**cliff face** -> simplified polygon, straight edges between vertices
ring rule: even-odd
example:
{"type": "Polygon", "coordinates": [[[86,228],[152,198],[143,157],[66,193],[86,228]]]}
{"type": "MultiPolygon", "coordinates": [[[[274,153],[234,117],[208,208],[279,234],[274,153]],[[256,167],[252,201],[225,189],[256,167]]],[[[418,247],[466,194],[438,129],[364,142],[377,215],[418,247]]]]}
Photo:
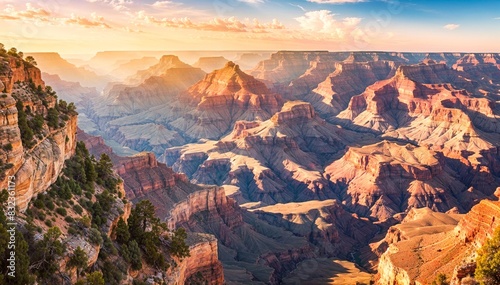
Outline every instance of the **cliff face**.
{"type": "Polygon", "coordinates": [[[313,90],[302,99],[310,102],[318,112],[328,116],[338,114],[348,106],[351,97],[360,93],[368,86],[379,80],[383,80],[394,74],[397,64],[389,61],[379,61],[373,62],[336,63],[335,72],[332,73],[313,90]]]}
{"type": "Polygon", "coordinates": [[[43,122],[37,135],[32,141],[30,146],[23,145],[19,128],[18,111],[15,105],[17,100],[22,102],[23,108],[30,108],[27,119],[33,119],[34,115],[46,116],[49,108],[53,108],[56,104],[56,99],[47,93],[39,94],[26,83],[31,81],[34,86],[40,86],[38,90],[43,90],[45,85],[41,78],[41,73],[39,69],[14,57],[8,57],[8,61],[3,63],[3,71],[0,79],[8,93],[0,100],[1,104],[2,118],[0,126],[0,132],[2,139],[2,146],[11,145],[11,150],[4,149],[0,152],[3,164],[9,164],[10,167],[3,172],[2,183],[5,182],[6,176],[15,176],[17,205],[21,211],[25,210],[32,197],[45,191],[57,178],[63,166],[65,160],[73,154],[76,144],[76,131],[77,119],[75,114],[69,115],[63,126],[48,127],[47,120],[43,122]]]}
{"type": "Polygon", "coordinates": [[[193,64],[193,66],[199,68],[208,73],[209,73],[217,69],[223,68],[224,66],[228,61],[228,60],[221,56],[219,57],[200,57],[197,62],[193,64]]]}
{"type": "Polygon", "coordinates": [[[0,81],[3,86],[1,92],[7,93],[11,93],[14,86],[15,82],[19,81],[22,82],[27,82],[32,80],[35,86],[42,86],[42,88],[45,88],[45,84],[41,77],[41,71],[33,65],[25,63],[24,61],[18,58],[14,57],[1,58],[3,59],[0,63],[0,81]]]}
{"type": "Polygon", "coordinates": [[[307,243],[305,239],[296,237],[278,227],[272,226],[258,219],[252,214],[241,209],[233,199],[226,197],[224,187],[213,187],[198,191],[189,195],[187,199],[173,206],[166,219],[170,228],[182,227],[191,232],[203,232],[212,234],[217,238],[219,245],[219,258],[226,267],[230,268],[225,277],[227,281],[251,282],[251,280],[274,284],[278,284],[285,274],[294,269],[300,261],[314,256],[311,245],[307,243]],[[242,261],[238,256],[247,256],[242,261]]]}
{"type": "Polygon", "coordinates": [[[348,55],[348,53],[330,53],[326,51],[310,52],[281,51],[271,55],[271,58],[260,62],[256,67],[248,72],[252,75],[259,79],[276,83],[283,83],[287,85],[294,79],[298,78],[307,71],[310,66],[310,62],[319,59],[325,61],[340,61],[345,59],[348,55]]]}
{"type": "Polygon", "coordinates": [[[378,279],[377,284],[429,284],[434,279],[438,272],[445,273],[452,278],[452,284],[459,284],[462,278],[474,273],[476,251],[486,240],[492,236],[493,232],[500,224],[497,218],[500,212],[499,202],[483,200],[462,217],[454,214],[434,213],[426,209],[419,209],[414,211],[417,215],[408,215],[401,225],[394,226],[386,238],[389,246],[386,252],[381,256],[378,267],[378,279]]]}
{"type": "Polygon", "coordinates": [[[143,83],[147,79],[153,76],[159,76],[169,69],[174,68],[190,68],[191,66],[181,61],[177,56],[173,55],[163,55],[158,63],[144,70],[137,71],[137,73],[127,78],[126,80],[127,84],[136,85],[143,83]]]}
{"type": "Polygon", "coordinates": [[[76,137],[77,119],[75,115],[67,122],[65,127],[56,131],[45,137],[33,148],[27,151],[19,164],[19,169],[15,172],[16,182],[16,186],[17,202],[20,209],[24,211],[32,197],[47,190],[50,185],[55,182],[64,164],[64,161],[73,155],[76,144],[76,137]]]}
{"type": "Polygon", "coordinates": [[[203,284],[214,285],[225,284],[223,268],[221,263],[218,259],[218,247],[217,240],[213,235],[197,233],[190,233],[186,242],[189,246],[190,256],[183,259],[175,269],[167,273],[168,275],[166,282],[168,284],[176,285],[191,284],[199,284],[201,281],[203,284]]]}
{"type": "Polygon", "coordinates": [[[324,201],[312,201],[297,203],[276,204],[276,205],[260,207],[254,210],[250,210],[259,216],[259,218],[275,226],[281,227],[292,232],[296,235],[306,237],[314,244],[318,246],[323,255],[332,256],[348,259],[353,250],[361,245],[366,243],[375,235],[379,228],[367,220],[345,211],[339,202],[335,200],[326,200],[324,201]]]}
{"type": "MultiPolygon", "coordinates": [[[[89,135],[79,130],[78,139],[83,140],[91,153],[98,156],[105,152],[112,159],[116,173],[124,180],[120,187],[120,191],[128,198],[136,202],[146,198],[153,203],[157,211],[157,215],[164,221],[167,216],[176,217],[177,224],[166,220],[173,230],[180,224],[198,211],[213,210],[223,204],[228,201],[222,188],[202,190],[199,186],[190,184],[184,174],[175,173],[163,164],[158,162],[153,153],[141,153],[132,157],[119,157],[110,148],[106,146],[102,138],[89,135]],[[186,213],[181,212],[186,209],[186,213]]],[[[190,247],[190,256],[181,260],[177,260],[178,266],[169,269],[161,275],[166,284],[197,284],[202,281],[211,284],[224,284],[224,275],[221,262],[219,261],[217,240],[211,235],[191,232],[188,236],[187,242],[190,247]]],[[[110,212],[105,227],[110,235],[120,218],[127,219],[130,214],[131,203],[122,206],[121,216],[115,209],[120,208],[121,199],[110,212]]]]}
{"type": "Polygon", "coordinates": [[[174,205],[166,219],[170,229],[174,229],[179,225],[189,222],[192,217],[197,213],[206,211],[209,212],[218,212],[225,223],[230,228],[243,224],[241,216],[232,215],[230,208],[235,207],[235,202],[231,199],[227,198],[225,194],[224,188],[218,187],[198,191],[191,194],[183,201],[174,205]]]}
{"type": "Polygon", "coordinates": [[[181,102],[192,105],[195,109],[183,114],[176,120],[170,123],[172,127],[183,132],[188,136],[194,138],[209,138],[213,139],[218,138],[229,131],[237,120],[265,120],[269,118],[279,109],[282,104],[282,100],[281,96],[270,91],[265,84],[240,70],[239,66],[229,61],[223,68],[212,72],[208,74],[199,82],[191,87],[183,94],[181,94],[181,102]]]}

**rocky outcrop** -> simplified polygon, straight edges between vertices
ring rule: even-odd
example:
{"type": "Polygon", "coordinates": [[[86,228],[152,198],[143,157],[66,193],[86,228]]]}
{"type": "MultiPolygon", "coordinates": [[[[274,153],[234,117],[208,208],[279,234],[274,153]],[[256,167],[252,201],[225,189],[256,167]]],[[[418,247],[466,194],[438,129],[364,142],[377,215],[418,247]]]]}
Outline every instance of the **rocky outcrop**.
{"type": "Polygon", "coordinates": [[[200,57],[197,62],[193,64],[193,67],[196,67],[201,69],[205,72],[209,73],[215,70],[223,68],[225,65],[229,60],[228,60],[221,56],[217,57],[200,57]]]}
{"type": "Polygon", "coordinates": [[[103,76],[99,75],[94,71],[84,67],[80,67],[73,64],[62,58],[58,53],[50,52],[42,52],[38,53],[26,53],[25,56],[33,56],[37,62],[37,66],[46,73],[54,75],[59,75],[63,80],[71,82],[78,82],[85,87],[94,87],[101,89],[105,86],[107,82],[112,81],[113,76],[103,76]]]}
{"type": "Polygon", "coordinates": [[[492,237],[496,228],[500,227],[500,220],[498,216],[500,212],[500,202],[495,202],[487,200],[484,200],[474,207],[464,217],[459,223],[455,231],[459,242],[465,243],[470,245],[477,249],[482,246],[487,239],[492,237]]]}
{"type": "Polygon", "coordinates": [[[315,112],[311,105],[308,103],[297,101],[290,101],[285,103],[280,112],[276,113],[271,119],[272,122],[279,125],[288,122],[299,119],[300,120],[305,120],[305,121],[313,119],[315,116],[315,112]]]}
{"type": "Polygon", "coordinates": [[[23,108],[29,108],[30,112],[29,116],[39,115],[43,117],[47,115],[48,109],[54,107],[57,99],[49,94],[43,93],[44,83],[41,79],[41,73],[39,69],[15,57],[7,57],[3,64],[0,80],[8,92],[0,99],[1,119],[0,129],[2,148],[0,152],[2,171],[0,181],[6,185],[7,176],[14,176],[16,185],[16,203],[20,210],[24,211],[32,197],[45,191],[57,179],[65,161],[73,154],[76,144],[75,138],[77,119],[75,115],[69,115],[64,125],[49,128],[46,121],[42,122],[39,132],[32,141],[30,146],[22,145],[21,134],[18,124],[18,111],[16,107],[16,100],[22,102],[23,108]],[[29,83],[38,86],[34,91],[29,83]]]}
{"type": "Polygon", "coordinates": [[[171,209],[166,219],[168,225],[171,230],[178,226],[189,222],[194,215],[200,212],[217,212],[228,227],[231,228],[242,225],[242,217],[237,215],[232,215],[232,210],[230,208],[237,207],[235,201],[226,197],[224,188],[220,187],[214,187],[212,188],[205,189],[189,194],[187,198],[181,202],[174,205],[171,209]]]}
{"type": "Polygon", "coordinates": [[[343,151],[345,146],[358,140],[371,141],[372,137],[347,131],[327,123],[317,116],[310,104],[303,102],[287,102],[280,111],[269,120],[262,122],[237,122],[232,132],[220,141],[209,141],[202,144],[194,144],[183,147],[167,149],[161,159],[169,163],[174,170],[185,172],[195,183],[215,184],[219,185],[228,184],[238,186],[244,198],[250,201],[261,201],[269,204],[282,203],[294,201],[304,201],[314,198],[324,199],[335,198],[327,180],[323,177],[320,171],[323,162],[343,151]]]}
{"type": "Polygon", "coordinates": [[[281,227],[299,236],[307,237],[309,241],[318,246],[323,255],[334,256],[345,259],[351,258],[351,253],[358,247],[365,244],[376,234],[379,229],[369,221],[365,219],[360,219],[357,215],[347,212],[337,200],[326,200],[324,201],[312,201],[297,203],[278,204],[270,206],[266,206],[250,210],[256,214],[262,219],[272,225],[281,227]]]}
{"type": "Polygon", "coordinates": [[[351,97],[359,94],[368,86],[378,81],[388,78],[394,74],[397,64],[393,62],[385,61],[376,61],[378,62],[354,63],[337,63],[335,67],[335,71],[332,73],[311,92],[301,99],[311,103],[319,113],[329,116],[338,114],[348,106],[351,97]]]}
{"type": "Polygon", "coordinates": [[[452,284],[460,284],[461,279],[474,272],[476,251],[484,243],[486,239],[491,237],[493,232],[500,224],[496,218],[500,212],[499,202],[483,200],[462,217],[452,214],[434,213],[426,209],[415,211],[416,215],[408,215],[401,225],[394,226],[390,232],[399,232],[397,239],[391,238],[385,238],[390,243],[388,250],[381,256],[378,268],[378,279],[377,284],[429,284],[435,278],[438,273],[444,273],[452,277],[452,284]]]}
{"type": "Polygon", "coordinates": [[[158,59],[155,57],[149,56],[145,56],[141,58],[135,58],[128,60],[119,60],[113,67],[115,68],[109,73],[122,80],[126,79],[128,77],[132,76],[140,70],[145,70],[150,67],[158,63],[158,59]]]}
{"type": "Polygon", "coordinates": [[[19,164],[14,163],[14,175],[16,178],[16,201],[20,210],[24,211],[32,197],[47,190],[56,180],[64,164],[64,161],[73,155],[76,144],[76,135],[77,121],[76,115],[66,122],[66,126],[52,132],[37,143],[35,147],[25,152],[24,156],[20,158],[19,164]]]}
{"type": "Polygon", "coordinates": [[[36,86],[40,86],[45,89],[45,83],[42,79],[40,69],[32,65],[25,62],[22,59],[12,56],[1,59],[0,64],[0,81],[3,86],[1,92],[6,93],[12,93],[12,91],[16,82],[26,82],[32,81],[36,86]]]}
{"type": "Polygon", "coordinates": [[[275,83],[283,83],[287,86],[294,79],[298,78],[306,72],[310,66],[310,62],[317,60],[332,62],[344,60],[348,55],[348,53],[332,53],[325,51],[279,51],[279,52],[272,54],[270,59],[261,61],[255,68],[249,71],[249,73],[259,79],[275,83]]]}
{"type": "Polygon", "coordinates": [[[127,84],[136,85],[143,83],[147,79],[154,76],[160,76],[164,74],[168,69],[175,68],[182,68],[180,69],[188,68],[192,68],[191,66],[181,61],[178,56],[172,55],[165,55],[160,58],[160,61],[156,64],[151,66],[147,69],[138,71],[137,73],[127,78],[126,80],[127,84]]]}
{"type": "Polygon", "coordinates": [[[297,263],[313,256],[312,247],[302,238],[295,237],[291,234],[277,227],[271,226],[257,218],[252,214],[241,209],[233,199],[227,197],[223,187],[210,187],[190,194],[187,199],[173,206],[166,219],[170,228],[182,227],[191,232],[203,232],[212,234],[219,240],[219,257],[222,262],[229,270],[225,277],[228,282],[233,281],[248,282],[252,280],[274,284],[278,283],[286,273],[294,269],[297,263]],[[246,256],[239,260],[238,256],[246,256]]]}
{"type": "MultiPolygon", "coordinates": [[[[149,193],[161,190],[171,189],[175,188],[178,184],[186,183],[187,179],[184,175],[175,173],[163,164],[157,162],[156,157],[151,153],[141,153],[131,157],[120,158],[118,163],[115,166],[117,172],[124,181],[124,188],[128,198],[132,200],[146,196],[149,193]]],[[[162,208],[166,208],[165,204],[162,208]]]]}
{"type": "Polygon", "coordinates": [[[335,71],[336,66],[336,62],[332,61],[326,61],[316,60],[310,62],[310,67],[301,76],[296,79],[292,80],[286,89],[286,95],[294,98],[298,98],[309,93],[318,86],[319,83],[323,82],[328,75],[335,71]]]}
{"type": "Polygon", "coordinates": [[[418,147],[411,145],[400,145],[393,142],[385,141],[374,145],[357,148],[350,148],[343,157],[325,168],[325,172],[330,181],[334,183],[334,188],[349,209],[361,215],[367,215],[382,220],[391,218],[394,214],[414,208],[428,207],[440,211],[446,211],[454,207],[464,210],[463,206],[457,199],[460,193],[467,195],[467,188],[455,179],[453,175],[445,171],[445,161],[440,154],[430,150],[426,147],[418,147]]]}
{"type": "Polygon", "coordinates": [[[191,111],[174,121],[170,123],[172,127],[181,131],[190,137],[195,138],[208,138],[212,139],[219,138],[230,130],[237,120],[265,120],[269,118],[276,112],[277,112],[282,104],[281,96],[272,92],[261,82],[240,70],[239,66],[232,62],[228,62],[225,67],[206,75],[204,79],[199,82],[188,89],[187,92],[181,95],[181,102],[195,106],[195,109],[191,111]]]}
{"type": "Polygon", "coordinates": [[[225,284],[224,274],[222,265],[218,258],[218,247],[217,240],[213,235],[197,233],[190,233],[186,242],[189,246],[190,256],[182,260],[175,269],[170,272],[167,272],[167,277],[166,284],[172,285],[193,284],[198,284],[201,282],[204,284],[214,285],[225,284]]]}

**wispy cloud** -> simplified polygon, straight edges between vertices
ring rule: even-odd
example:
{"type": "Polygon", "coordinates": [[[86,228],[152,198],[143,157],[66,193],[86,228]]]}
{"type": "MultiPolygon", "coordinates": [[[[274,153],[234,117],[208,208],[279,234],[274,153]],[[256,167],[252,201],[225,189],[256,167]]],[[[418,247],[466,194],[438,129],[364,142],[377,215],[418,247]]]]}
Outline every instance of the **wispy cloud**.
{"type": "Polygon", "coordinates": [[[291,3],[289,3],[290,5],[296,7],[300,9],[304,12],[308,11],[303,7],[303,6],[291,3]]]}
{"type": "Polygon", "coordinates": [[[100,16],[99,17],[96,13],[92,13],[90,18],[78,16],[75,16],[73,13],[70,18],[63,20],[65,24],[76,25],[82,26],[86,28],[98,27],[105,28],[111,28],[111,26],[105,22],[105,21],[104,17],[100,16]]]}
{"type": "Polygon", "coordinates": [[[150,5],[156,8],[169,8],[176,7],[182,5],[182,3],[179,3],[171,1],[157,1],[150,5]]]}
{"type": "Polygon", "coordinates": [[[367,2],[367,0],[306,0],[309,2],[323,4],[337,4],[354,3],[367,2]]]}
{"type": "Polygon", "coordinates": [[[18,10],[13,6],[9,4],[6,7],[0,14],[0,19],[7,20],[35,20],[48,21],[51,14],[50,12],[42,8],[38,8],[34,7],[31,3],[26,3],[26,9],[22,10],[18,10]]]}
{"type": "Polygon", "coordinates": [[[497,18],[493,18],[496,20],[500,20],[500,17],[495,17],[497,18]]]}
{"type": "Polygon", "coordinates": [[[448,24],[444,26],[443,27],[443,28],[451,31],[452,30],[454,30],[460,27],[460,25],[456,24],[448,24]]]}
{"type": "Polygon", "coordinates": [[[255,19],[242,21],[235,17],[223,18],[214,18],[208,21],[196,21],[187,17],[181,18],[159,18],[149,15],[143,10],[136,13],[136,20],[145,24],[154,24],[166,27],[189,29],[209,31],[228,32],[240,32],[261,33],[265,33],[271,30],[276,30],[285,29],[285,26],[279,21],[275,19],[268,23],[262,23],[255,19]]]}
{"type": "Polygon", "coordinates": [[[103,3],[107,4],[111,6],[116,10],[128,10],[130,9],[126,6],[132,4],[133,4],[133,0],[87,0],[87,2],[94,3],[103,3]]]}

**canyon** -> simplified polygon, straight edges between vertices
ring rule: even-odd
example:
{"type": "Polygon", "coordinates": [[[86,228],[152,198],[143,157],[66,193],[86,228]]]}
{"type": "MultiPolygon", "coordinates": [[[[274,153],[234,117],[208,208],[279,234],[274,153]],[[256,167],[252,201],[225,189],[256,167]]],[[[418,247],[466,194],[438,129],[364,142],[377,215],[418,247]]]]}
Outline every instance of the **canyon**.
{"type": "MultiPolygon", "coordinates": [[[[194,284],[201,280],[214,284],[355,284],[430,284],[440,272],[447,274],[454,285],[474,273],[477,251],[499,226],[500,152],[500,54],[294,51],[281,51],[270,54],[250,51],[242,54],[230,53],[132,53],[100,54],[78,67],[53,54],[33,54],[45,73],[32,66],[16,67],[16,62],[2,63],[10,69],[0,74],[0,88],[21,98],[25,88],[15,81],[31,81],[44,88],[48,82],[63,100],[75,102],[79,115],[71,116],[63,127],[44,133],[31,150],[24,150],[18,128],[16,103],[10,94],[0,100],[2,108],[1,144],[12,143],[12,151],[0,151],[5,164],[13,164],[4,174],[18,176],[20,209],[26,209],[31,199],[55,182],[65,160],[73,155],[76,141],[83,141],[90,153],[97,157],[104,153],[110,157],[115,172],[123,182],[123,195],[134,204],[147,199],[154,205],[156,214],[172,230],[183,227],[187,232],[191,255],[161,274],[168,284],[194,284]],[[112,79],[90,73],[100,68],[124,71],[112,79]],[[74,72],[67,74],[46,64],[45,57],[74,72]]],[[[46,107],[29,95],[23,102],[33,110],[46,115],[46,107]]],[[[117,222],[116,216],[108,222],[112,229],[117,222]]]]}

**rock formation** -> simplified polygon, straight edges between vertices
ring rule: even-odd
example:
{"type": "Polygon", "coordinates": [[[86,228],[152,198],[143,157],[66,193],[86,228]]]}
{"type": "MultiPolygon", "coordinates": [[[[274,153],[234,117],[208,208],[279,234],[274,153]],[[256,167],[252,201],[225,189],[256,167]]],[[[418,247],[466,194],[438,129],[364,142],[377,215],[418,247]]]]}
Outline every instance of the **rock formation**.
{"type": "Polygon", "coordinates": [[[283,101],[280,96],[272,92],[261,82],[240,70],[239,66],[230,61],[223,68],[206,75],[205,78],[191,87],[181,96],[180,101],[189,104],[193,104],[196,108],[177,120],[170,123],[172,127],[186,133],[189,137],[196,138],[218,138],[229,131],[237,120],[265,120],[271,117],[279,108],[283,101]]]}
{"type": "Polygon", "coordinates": [[[296,235],[306,237],[314,244],[318,246],[324,255],[333,256],[344,259],[350,259],[351,255],[355,248],[365,244],[377,233],[379,228],[366,219],[360,219],[357,215],[346,212],[340,202],[333,200],[326,200],[324,201],[311,201],[296,203],[277,204],[270,206],[265,206],[250,210],[258,215],[260,219],[265,221],[272,225],[280,227],[292,232],[296,235]]]}
{"type": "Polygon", "coordinates": [[[460,284],[461,279],[473,273],[475,268],[474,258],[477,250],[500,224],[495,217],[500,213],[500,206],[498,202],[484,200],[472,208],[470,212],[462,217],[450,214],[434,213],[426,209],[420,209],[409,214],[402,224],[391,228],[386,239],[390,243],[387,251],[382,255],[378,267],[378,279],[377,284],[428,284],[433,281],[438,273],[453,273],[452,280],[453,284],[460,284]]]}
{"type": "Polygon", "coordinates": [[[203,77],[205,73],[200,69],[191,67],[185,64],[181,64],[171,58],[167,61],[164,56],[158,67],[156,65],[139,76],[142,84],[135,86],[125,86],[117,85],[110,89],[106,96],[106,99],[99,98],[95,104],[94,110],[95,116],[104,117],[109,114],[109,109],[113,108],[114,116],[120,117],[141,112],[147,110],[152,107],[168,103],[174,100],[180,91],[184,91],[203,77]],[[151,72],[152,75],[143,79],[143,77],[150,75],[151,72]],[[155,75],[157,72],[162,74],[155,75]]]}
{"type": "Polygon", "coordinates": [[[32,65],[14,57],[7,57],[7,60],[2,61],[2,70],[0,74],[0,81],[3,85],[5,91],[0,99],[1,121],[0,127],[1,141],[3,148],[0,152],[2,172],[0,178],[1,184],[6,185],[7,176],[14,176],[16,185],[16,203],[20,210],[24,211],[32,197],[46,190],[57,178],[63,166],[65,160],[73,154],[76,142],[75,138],[77,119],[75,114],[70,114],[65,122],[58,117],[61,125],[49,127],[46,118],[41,124],[39,131],[28,145],[23,145],[21,131],[19,126],[18,113],[16,106],[16,101],[20,102],[23,108],[29,109],[26,120],[33,120],[37,115],[43,118],[48,114],[48,110],[55,107],[58,99],[44,91],[45,85],[41,78],[41,71],[32,65]]]}
{"type": "Polygon", "coordinates": [[[213,184],[221,185],[230,184],[238,186],[244,198],[250,201],[260,201],[271,204],[295,201],[305,201],[316,198],[325,199],[336,197],[330,190],[328,181],[322,176],[322,165],[331,158],[339,155],[346,145],[353,144],[357,141],[371,141],[373,137],[366,135],[361,135],[341,129],[327,123],[316,115],[311,105],[304,102],[296,101],[286,103],[280,112],[276,113],[271,119],[263,122],[250,122],[240,121],[235,124],[233,132],[219,141],[209,141],[203,144],[195,144],[166,150],[162,160],[173,166],[174,170],[184,172],[196,183],[213,184]]]}
{"type": "Polygon", "coordinates": [[[113,76],[102,76],[97,74],[92,70],[82,67],[78,67],[62,58],[58,53],[48,52],[42,53],[27,53],[26,56],[33,56],[38,64],[38,67],[46,73],[53,75],[59,75],[61,79],[71,82],[78,82],[85,87],[94,87],[101,89],[105,86],[108,81],[112,80],[113,76]]]}
{"type": "Polygon", "coordinates": [[[303,100],[311,102],[317,111],[327,116],[338,114],[348,106],[351,97],[359,94],[368,86],[376,82],[387,78],[394,74],[396,66],[394,62],[378,61],[379,62],[357,63],[338,63],[335,67],[335,71],[331,74],[322,82],[317,85],[319,86],[309,94],[303,97],[303,100]]]}
{"type": "Polygon", "coordinates": [[[115,77],[119,79],[123,80],[131,76],[132,76],[140,70],[144,70],[154,65],[158,62],[157,58],[149,56],[145,56],[141,58],[134,58],[129,60],[125,60],[117,62],[114,67],[116,67],[110,73],[115,77]]]}
{"type": "MultiPolygon", "coordinates": [[[[372,216],[382,220],[387,219],[400,212],[404,212],[412,208],[430,207],[435,210],[443,212],[455,207],[462,210],[467,209],[460,201],[468,199],[472,195],[463,184],[457,181],[453,172],[448,172],[443,156],[423,146],[417,147],[408,144],[402,145],[393,142],[385,141],[380,143],[359,148],[350,148],[342,158],[334,162],[325,169],[325,173],[334,184],[334,191],[340,195],[340,199],[345,202],[346,206],[360,215],[372,216]]],[[[486,197],[481,192],[473,194],[482,197],[486,197]]]]}
{"type": "Polygon", "coordinates": [[[287,85],[293,80],[305,73],[310,66],[310,62],[314,60],[330,61],[340,61],[345,59],[348,55],[348,53],[330,53],[326,51],[310,52],[281,51],[271,55],[271,58],[260,62],[256,67],[249,72],[249,74],[255,76],[256,78],[275,83],[283,83],[287,85]]]}
{"type": "Polygon", "coordinates": [[[225,65],[229,60],[228,60],[221,56],[217,57],[200,57],[197,62],[193,64],[193,67],[201,68],[204,72],[209,73],[215,70],[223,68],[225,65]]]}
{"type": "Polygon", "coordinates": [[[127,84],[136,85],[143,83],[147,79],[153,76],[160,76],[164,74],[168,69],[175,68],[192,68],[189,65],[181,61],[177,56],[173,55],[164,55],[157,64],[153,65],[146,69],[137,71],[137,73],[127,78],[126,80],[127,84]]]}

